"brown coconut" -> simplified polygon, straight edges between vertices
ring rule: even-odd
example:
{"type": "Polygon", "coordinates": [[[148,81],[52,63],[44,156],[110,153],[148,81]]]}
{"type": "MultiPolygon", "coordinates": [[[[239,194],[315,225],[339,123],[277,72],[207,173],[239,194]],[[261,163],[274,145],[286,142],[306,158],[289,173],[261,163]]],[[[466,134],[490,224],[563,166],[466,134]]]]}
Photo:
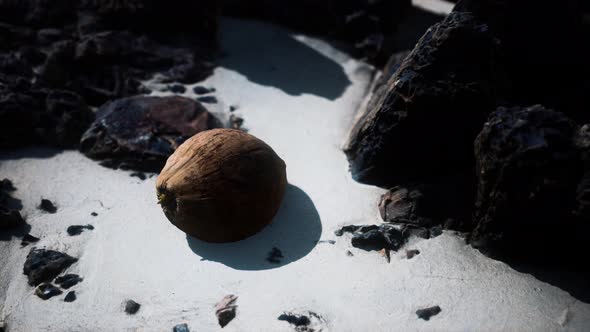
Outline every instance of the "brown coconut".
{"type": "Polygon", "coordinates": [[[271,222],[279,208],[285,192],[287,183],[285,162],[262,140],[240,130],[228,129],[215,129],[199,133],[182,144],[168,159],[157,180],[157,196],[167,218],[177,227],[192,236],[208,242],[230,242],[240,240],[255,234],[271,222]]]}

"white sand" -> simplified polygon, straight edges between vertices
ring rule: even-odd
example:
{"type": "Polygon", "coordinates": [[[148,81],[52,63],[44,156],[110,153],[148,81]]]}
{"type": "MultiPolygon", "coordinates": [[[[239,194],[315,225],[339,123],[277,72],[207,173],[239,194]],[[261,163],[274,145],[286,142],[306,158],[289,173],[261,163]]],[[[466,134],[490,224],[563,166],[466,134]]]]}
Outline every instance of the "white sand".
{"type": "Polygon", "coordinates": [[[219,112],[231,105],[240,106],[236,113],[244,117],[247,130],[269,143],[286,162],[290,187],[276,220],[259,234],[238,243],[215,245],[189,239],[167,221],[156,201],[154,177],[144,181],[129,176],[129,172],[105,169],[77,152],[61,152],[52,156],[32,157],[48,151],[27,149],[5,157],[0,164],[0,178],[10,177],[18,189],[15,195],[22,200],[32,234],[43,238],[36,246],[63,251],[81,259],[67,271],[80,274],[85,280],[73,288],[79,297],[75,303],[63,303],[63,295],[44,301],[34,295],[21,270],[30,246],[23,249],[17,239],[0,243],[0,320],[4,319],[10,331],[170,331],[175,324],[187,323],[192,331],[221,331],[214,315],[214,304],[227,294],[238,295],[238,314],[225,331],[294,331],[290,325],[276,319],[284,311],[312,311],[324,316],[324,331],[433,331],[496,331],[587,330],[590,325],[590,305],[578,301],[565,292],[481,255],[449,232],[433,240],[412,240],[408,247],[420,249],[421,254],[408,261],[402,252],[393,255],[390,264],[377,254],[351,248],[349,239],[334,237],[333,230],[347,223],[379,223],[377,201],[383,190],[353,182],[347,170],[347,162],[340,148],[351,120],[370,83],[373,70],[318,41],[300,36],[293,40],[285,32],[256,23],[224,21],[224,47],[228,54],[213,76],[201,85],[216,87],[220,104],[213,107],[219,112]],[[416,318],[416,309],[439,304],[443,311],[428,322],[416,318]],[[57,214],[43,214],[35,208],[41,197],[52,199],[59,209],[57,214]],[[92,223],[96,229],[71,238],[65,231],[68,225],[92,223]],[[281,264],[273,265],[264,260],[273,246],[280,248],[286,257],[281,264]],[[123,313],[123,301],[131,298],[143,305],[134,317],[123,313]],[[238,32],[251,31],[251,39],[240,38],[238,32]],[[336,244],[315,243],[316,239],[336,240],[336,244]]]}

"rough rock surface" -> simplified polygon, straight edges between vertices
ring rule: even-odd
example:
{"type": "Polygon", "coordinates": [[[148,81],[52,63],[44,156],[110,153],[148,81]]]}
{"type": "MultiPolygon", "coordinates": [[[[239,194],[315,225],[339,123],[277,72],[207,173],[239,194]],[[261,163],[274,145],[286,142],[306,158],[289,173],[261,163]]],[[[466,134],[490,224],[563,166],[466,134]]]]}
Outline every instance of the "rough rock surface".
{"type": "Polygon", "coordinates": [[[404,244],[407,237],[404,233],[404,228],[397,225],[387,224],[383,224],[379,225],[362,225],[364,226],[351,225],[345,226],[340,229],[335,231],[335,236],[341,236],[345,233],[352,233],[351,244],[355,247],[369,251],[372,250],[378,251],[384,249],[396,251],[404,244]]]}
{"type": "Polygon", "coordinates": [[[142,171],[159,172],[167,159],[179,145],[198,132],[214,128],[219,126],[216,119],[201,105],[196,101],[182,97],[175,96],[171,97],[134,97],[117,100],[106,104],[97,111],[97,119],[83,136],[81,142],[80,150],[90,158],[104,161],[103,165],[116,168],[134,169],[142,171]]]}
{"type": "Polygon", "coordinates": [[[219,325],[223,328],[224,327],[235,318],[236,314],[237,306],[236,302],[238,297],[234,295],[226,295],[222,300],[215,305],[215,313],[217,317],[219,325]]]}
{"type": "MultiPolygon", "coordinates": [[[[577,187],[583,172],[581,161],[573,139],[577,129],[573,122],[563,114],[537,105],[526,108],[500,108],[492,114],[475,142],[476,169],[478,187],[474,218],[475,228],[471,236],[471,243],[477,247],[500,247],[506,250],[522,243],[522,239],[527,239],[526,243],[527,251],[546,247],[548,243],[554,243],[562,229],[567,229],[574,232],[584,229],[584,222],[571,220],[570,216],[575,207],[577,187]]],[[[519,249],[520,254],[525,255],[524,249],[519,249]]]]}
{"type": "Polygon", "coordinates": [[[443,21],[432,26],[423,36],[388,83],[385,93],[375,95],[374,107],[353,126],[351,137],[345,150],[349,160],[353,177],[360,182],[385,186],[391,185],[402,179],[450,174],[473,167],[472,143],[495,101],[493,88],[497,79],[497,45],[487,26],[479,23],[469,13],[452,13],[443,21]]]}
{"type": "Polygon", "coordinates": [[[37,296],[44,300],[46,300],[57,295],[59,295],[63,293],[61,290],[50,283],[42,283],[36,288],[35,293],[37,296]]]}
{"type": "Polygon", "coordinates": [[[38,249],[33,248],[28,255],[24,264],[23,273],[28,276],[28,283],[32,286],[36,286],[45,281],[50,281],[71,265],[77,261],[77,258],[72,257],[64,253],[52,250],[38,249]]]}
{"type": "Polygon", "coordinates": [[[141,91],[140,81],[158,74],[163,82],[193,83],[209,76],[213,68],[210,62],[217,46],[217,22],[219,3],[215,1],[164,0],[104,1],[62,1],[58,4],[45,0],[0,1],[0,148],[11,148],[41,143],[64,148],[76,147],[82,134],[94,119],[87,105],[98,106],[110,100],[135,95],[141,91]]]}

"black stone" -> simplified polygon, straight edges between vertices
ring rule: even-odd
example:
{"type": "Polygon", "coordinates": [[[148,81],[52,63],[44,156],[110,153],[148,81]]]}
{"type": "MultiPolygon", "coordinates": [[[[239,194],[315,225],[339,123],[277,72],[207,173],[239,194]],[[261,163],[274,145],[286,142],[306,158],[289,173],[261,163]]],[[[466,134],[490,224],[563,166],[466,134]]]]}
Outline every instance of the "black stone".
{"type": "Polygon", "coordinates": [[[69,291],[64,298],[64,302],[74,302],[77,298],[75,291],[69,291]]]}
{"type": "Polygon", "coordinates": [[[441,308],[438,306],[434,306],[428,308],[420,309],[416,311],[416,315],[421,319],[428,321],[431,317],[437,315],[441,312],[441,308]]]}
{"type": "Polygon", "coordinates": [[[126,309],[124,309],[126,313],[132,315],[138,312],[141,306],[140,304],[132,300],[128,300],[126,303],[125,308],[126,309]]]}
{"type": "Polygon", "coordinates": [[[182,94],[186,92],[186,90],[185,86],[178,84],[168,85],[168,90],[174,93],[182,94]]]}
{"type": "Polygon", "coordinates": [[[456,13],[451,14],[428,30],[387,83],[386,88],[380,89],[372,96],[371,106],[354,125],[345,149],[354,179],[364,183],[385,186],[390,186],[409,179],[420,180],[471,170],[473,164],[472,143],[488,114],[493,110],[496,99],[496,89],[501,78],[497,43],[487,26],[478,22],[469,13],[456,13]]]}
{"type": "Polygon", "coordinates": [[[27,235],[23,236],[21,243],[21,246],[26,246],[29,244],[37,242],[41,239],[30,234],[25,234],[27,235]]]}
{"type": "Polygon", "coordinates": [[[173,332],[190,332],[190,331],[187,324],[185,323],[181,324],[179,324],[175,326],[174,325],[173,332]]]}
{"type": "Polygon", "coordinates": [[[355,225],[349,225],[335,231],[335,236],[341,236],[345,233],[352,233],[351,244],[355,247],[369,251],[374,250],[378,251],[384,249],[396,251],[404,244],[407,237],[403,229],[396,225],[388,224],[383,224],[379,225],[365,225],[361,226],[355,225]]]}
{"type": "Polygon", "coordinates": [[[23,209],[21,201],[13,197],[12,194],[16,189],[8,178],[0,181],[0,231],[7,231],[11,233],[28,231],[24,229],[27,225],[19,210],[23,209]]]}
{"type": "Polygon", "coordinates": [[[94,212],[93,212],[92,211],[91,216],[95,216],[93,217],[98,216],[98,213],[94,212]]]}
{"type": "Polygon", "coordinates": [[[216,97],[212,96],[204,96],[202,97],[198,97],[197,100],[198,101],[202,103],[205,103],[214,104],[218,103],[218,101],[216,97]]]}
{"type": "Polygon", "coordinates": [[[132,177],[136,177],[140,179],[141,180],[145,180],[147,178],[145,173],[141,172],[134,172],[129,175],[132,177]]]}
{"type": "Polygon", "coordinates": [[[62,272],[78,260],[78,259],[57,251],[51,250],[33,248],[27,256],[23,269],[23,273],[28,276],[28,283],[32,286],[36,286],[45,281],[51,281],[62,272]]]}
{"type": "Polygon", "coordinates": [[[526,108],[500,108],[491,115],[475,142],[477,184],[477,197],[473,222],[475,227],[470,237],[471,243],[485,252],[495,251],[499,255],[505,254],[522,257],[530,260],[534,257],[545,256],[548,243],[562,247],[568,242],[558,240],[567,237],[566,232],[572,234],[585,233],[587,223],[581,219],[572,218],[572,211],[576,211],[576,194],[579,182],[583,177],[583,164],[573,138],[577,132],[575,124],[563,114],[538,105],[526,108]],[[557,220],[560,227],[555,227],[557,220]]]}
{"type": "Polygon", "coordinates": [[[57,208],[50,200],[46,199],[42,199],[40,205],[39,204],[38,208],[44,211],[52,214],[57,212],[57,208]]]}
{"type": "Polygon", "coordinates": [[[233,105],[230,105],[229,107],[229,111],[232,112],[233,112],[238,109],[238,107],[233,105]]]}
{"type": "Polygon", "coordinates": [[[157,97],[142,96],[117,100],[104,105],[97,111],[97,119],[82,137],[80,150],[86,155],[91,158],[103,161],[102,165],[109,167],[129,169],[140,171],[159,172],[167,159],[181,143],[195,134],[202,131],[218,127],[218,122],[204,107],[194,100],[178,96],[166,97],[157,97]]]}
{"type": "Polygon", "coordinates": [[[292,325],[299,327],[300,326],[308,326],[311,322],[308,316],[289,313],[283,313],[276,319],[283,321],[285,321],[292,325]]]}
{"type": "Polygon", "coordinates": [[[221,301],[216,304],[215,309],[215,313],[218,320],[219,325],[223,328],[236,317],[236,313],[237,307],[236,302],[238,297],[234,295],[226,295],[221,301]]]}
{"type": "Polygon", "coordinates": [[[411,249],[413,250],[406,250],[406,255],[407,259],[411,259],[417,255],[421,254],[420,253],[420,251],[416,249],[411,249]]]}
{"type": "Polygon", "coordinates": [[[209,89],[205,87],[201,86],[196,86],[194,87],[193,88],[193,92],[198,95],[201,95],[210,93],[216,90],[212,89],[209,89]]]}
{"type": "Polygon", "coordinates": [[[44,300],[46,300],[54,296],[62,294],[62,291],[58,288],[49,283],[41,283],[43,284],[39,285],[35,291],[35,294],[39,297],[44,300]]]}
{"type": "Polygon", "coordinates": [[[280,264],[282,260],[284,257],[281,250],[274,246],[268,254],[266,260],[270,263],[276,264],[280,264]]]}
{"type": "Polygon", "coordinates": [[[54,281],[54,283],[60,286],[60,287],[64,289],[68,289],[84,280],[78,275],[76,274],[67,274],[62,276],[57,277],[54,281]]]}
{"type": "Polygon", "coordinates": [[[67,228],[67,232],[70,236],[74,236],[79,235],[86,229],[87,230],[94,230],[94,226],[93,226],[89,224],[87,225],[72,225],[67,228]]]}

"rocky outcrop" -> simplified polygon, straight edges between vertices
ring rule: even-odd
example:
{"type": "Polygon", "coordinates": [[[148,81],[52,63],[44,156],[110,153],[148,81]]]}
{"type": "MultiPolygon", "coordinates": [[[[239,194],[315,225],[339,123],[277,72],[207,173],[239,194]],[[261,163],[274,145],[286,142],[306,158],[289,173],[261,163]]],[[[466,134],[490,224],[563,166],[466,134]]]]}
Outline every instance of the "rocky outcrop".
{"type": "Polygon", "coordinates": [[[196,133],[219,126],[216,119],[199,103],[187,98],[174,96],[172,97],[135,97],[116,100],[101,107],[97,113],[97,119],[83,136],[81,140],[80,150],[89,157],[93,159],[101,160],[103,165],[116,168],[134,169],[144,171],[159,172],[164,165],[166,160],[179,145],[196,133]]]}
{"type": "MultiPolygon", "coordinates": [[[[517,246],[525,246],[528,253],[542,248],[546,248],[547,244],[559,242],[564,230],[579,232],[586,228],[583,221],[571,218],[576,206],[576,192],[583,175],[583,164],[574,140],[577,132],[575,124],[563,114],[537,105],[526,108],[500,108],[490,116],[475,142],[477,186],[477,195],[474,218],[474,230],[470,238],[473,245],[485,249],[495,249],[509,250],[517,246]]],[[[519,248],[520,253],[524,255],[523,249],[519,248]]]]}
{"type": "Polygon", "coordinates": [[[487,26],[476,21],[469,13],[452,13],[442,22],[434,25],[427,31],[388,82],[387,88],[375,94],[372,109],[353,126],[351,138],[345,150],[350,163],[352,175],[356,180],[364,183],[388,186],[409,178],[419,178],[444,175],[470,169],[473,164],[472,143],[486,117],[495,102],[494,88],[497,78],[497,45],[487,26]]]}
{"type": "Polygon", "coordinates": [[[77,262],[77,258],[72,257],[64,253],[52,250],[38,249],[33,248],[27,256],[23,269],[23,273],[28,276],[28,283],[32,286],[36,286],[43,282],[48,282],[52,280],[56,277],[63,271],[76,262],[77,262]]]}

